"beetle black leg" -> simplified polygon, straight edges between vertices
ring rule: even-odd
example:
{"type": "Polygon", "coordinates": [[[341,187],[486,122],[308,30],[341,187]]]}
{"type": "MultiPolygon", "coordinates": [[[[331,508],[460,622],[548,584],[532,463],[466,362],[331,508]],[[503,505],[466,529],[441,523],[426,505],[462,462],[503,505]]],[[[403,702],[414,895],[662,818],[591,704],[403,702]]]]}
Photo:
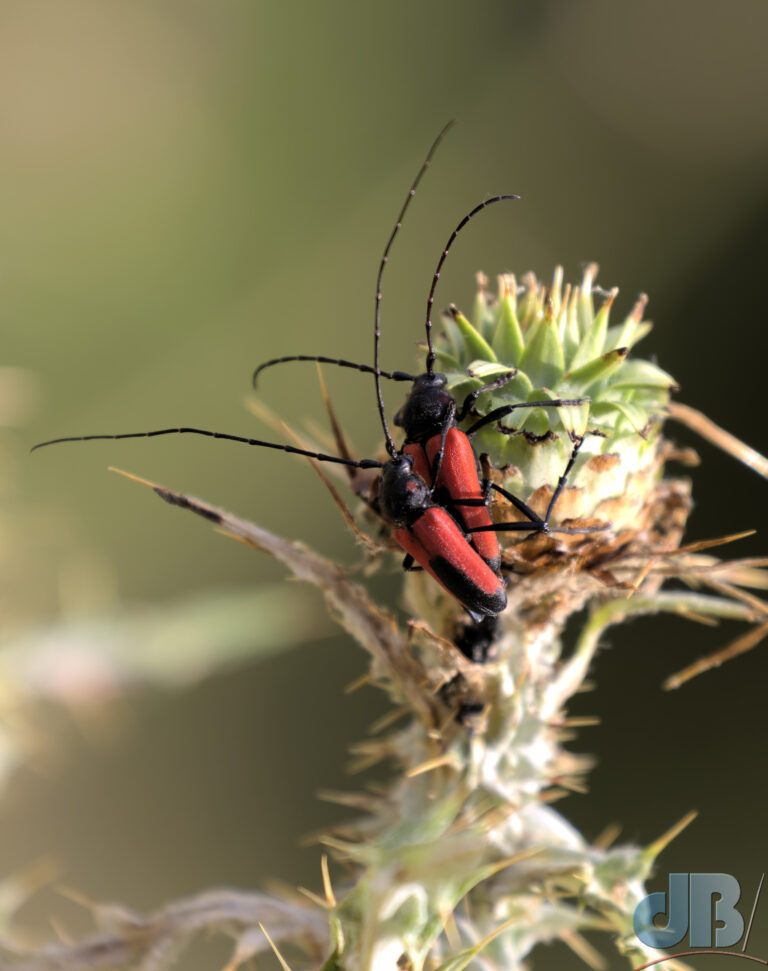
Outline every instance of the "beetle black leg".
{"type": "Polygon", "coordinates": [[[415,561],[411,554],[406,554],[403,560],[402,565],[403,570],[407,572],[418,572],[423,571],[423,568],[419,566],[414,566],[415,561]]]}
{"type": "Polygon", "coordinates": [[[481,488],[482,494],[487,503],[488,499],[489,501],[492,482],[490,475],[490,465],[488,453],[483,453],[480,458],[480,467],[483,477],[481,484],[481,488]]]}
{"type": "Polygon", "coordinates": [[[609,524],[580,527],[551,527],[550,522],[557,502],[564,489],[585,437],[580,435],[576,440],[567,464],[555,488],[544,518],[539,517],[529,506],[513,494],[492,482],[490,487],[509,501],[521,512],[529,518],[531,522],[518,522],[494,524],[489,526],[475,528],[469,532],[487,531],[510,532],[519,532],[526,531],[547,533],[576,534],[585,534],[602,531],[609,528],[609,524]]]}
{"type": "MultiPolygon", "coordinates": [[[[482,386],[469,393],[465,398],[456,416],[456,421],[461,422],[472,410],[478,398],[482,393],[499,389],[509,382],[519,373],[519,369],[515,368],[499,376],[493,381],[482,386]]],[[[468,370],[469,376],[476,377],[470,370],[468,370]]]]}
{"type": "MultiPolygon", "coordinates": [[[[578,406],[588,402],[589,398],[581,398],[577,399],[554,399],[546,401],[518,402],[496,408],[481,418],[468,429],[466,433],[469,438],[481,428],[500,420],[513,411],[520,408],[578,406]]],[[[506,428],[501,430],[508,431],[506,428]]]]}
{"type": "Polygon", "coordinates": [[[584,435],[576,438],[570,457],[564,471],[561,475],[556,486],[548,506],[544,521],[548,526],[556,504],[566,485],[568,477],[572,470],[579,451],[584,441],[584,435]]]}
{"type": "Polygon", "coordinates": [[[555,506],[567,483],[567,479],[572,470],[579,451],[584,441],[584,435],[576,438],[569,460],[563,473],[559,479],[547,509],[545,520],[548,531],[569,534],[589,533],[601,531],[609,528],[609,524],[584,527],[560,527],[550,530],[549,525],[555,506]]]}
{"type": "Polygon", "coordinates": [[[487,615],[472,610],[464,604],[461,604],[469,617],[474,624],[478,624],[485,620],[487,615]]]}
{"type": "MultiPolygon", "coordinates": [[[[490,488],[505,498],[530,520],[530,524],[518,524],[529,529],[531,525],[539,530],[546,531],[547,521],[538,516],[530,506],[514,494],[491,482],[490,488]]],[[[498,524],[501,525],[515,525],[513,524],[498,524]]]]}
{"type": "Polygon", "coordinates": [[[531,522],[517,522],[499,523],[495,523],[489,526],[476,527],[469,530],[470,533],[489,531],[487,532],[529,532],[533,533],[544,532],[549,532],[549,530],[543,528],[543,524],[535,521],[531,522]]]}
{"type": "Polygon", "coordinates": [[[567,480],[573,468],[579,451],[584,440],[584,436],[580,436],[576,440],[565,468],[558,481],[551,498],[544,518],[539,517],[527,504],[511,493],[494,484],[490,485],[493,489],[501,494],[534,523],[538,523],[538,528],[543,532],[550,532],[549,524],[557,502],[567,484],[567,480]]]}

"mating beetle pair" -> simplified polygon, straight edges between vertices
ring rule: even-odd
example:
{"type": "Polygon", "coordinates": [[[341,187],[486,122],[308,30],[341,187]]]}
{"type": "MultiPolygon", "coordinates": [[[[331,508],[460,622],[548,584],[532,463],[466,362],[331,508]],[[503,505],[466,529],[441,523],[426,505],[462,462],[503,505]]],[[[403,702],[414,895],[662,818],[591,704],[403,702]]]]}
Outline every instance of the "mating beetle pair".
{"type": "MultiPolygon", "coordinates": [[[[514,369],[470,393],[460,406],[446,388],[446,377],[433,369],[436,356],[433,345],[431,313],[440,272],[455,238],[474,215],[493,203],[518,198],[510,194],[492,197],[472,209],[453,231],[439,259],[429,292],[426,321],[427,353],[425,373],[417,377],[401,372],[383,372],[379,366],[381,281],[393,242],[410,201],[450,123],[436,138],[408,194],[386,246],[378,271],[374,325],[374,367],[331,358],[300,355],[270,360],[254,371],[254,380],[268,366],[295,360],[319,361],[374,374],[377,403],[389,458],[385,463],[370,459],[356,461],[281,444],[190,427],[162,429],[148,432],[67,437],[41,443],[34,448],[67,441],[153,437],[167,434],[190,433],[275,449],[361,469],[379,468],[378,508],[385,521],[393,527],[393,537],[406,553],[406,567],[416,562],[461,603],[475,622],[499,614],[508,603],[500,571],[501,559],[496,531],[549,532],[552,512],[574,462],[581,443],[578,439],[543,518],[512,494],[494,484],[481,488],[475,455],[468,435],[520,408],[580,405],[585,399],[563,399],[507,404],[478,419],[466,435],[456,424],[472,412],[480,393],[502,387],[517,373],[514,369]],[[381,391],[381,378],[413,382],[409,396],[394,422],[405,429],[406,443],[400,452],[394,444],[387,421],[381,391]],[[488,488],[494,488],[526,516],[528,521],[494,525],[488,510],[488,488]]],[[[590,532],[604,527],[560,528],[560,532],[590,532]]]]}

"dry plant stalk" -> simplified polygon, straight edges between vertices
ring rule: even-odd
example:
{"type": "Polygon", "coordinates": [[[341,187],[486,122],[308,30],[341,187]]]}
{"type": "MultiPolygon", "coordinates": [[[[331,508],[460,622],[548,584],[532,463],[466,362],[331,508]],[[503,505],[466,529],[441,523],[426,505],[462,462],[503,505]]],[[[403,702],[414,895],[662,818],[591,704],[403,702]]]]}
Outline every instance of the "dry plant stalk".
{"type": "MultiPolygon", "coordinates": [[[[649,846],[611,845],[609,839],[589,843],[553,804],[560,796],[582,789],[590,761],[563,746],[581,722],[567,717],[567,702],[582,687],[604,629],[633,615],[669,612],[693,619],[728,618],[751,625],[728,649],[670,680],[668,687],[757,643],[768,630],[768,606],[748,588],[766,588],[765,560],[718,561],[706,550],[731,538],[680,546],[691,504],[689,481],[664,474],[668,461],[695,464],[695,454],[678,450],[660,434],[675,381],[655,364],[629,356],[629,351],[650,329],[642,296],[623,322],[610,326],[609,313],[617,291],[604,292],[594,308],[596,266],[590,265],[579,286],[563,286],[559,267],[549,288],[532,277],[502,276],[495,296],[481,275],[472,322],[452,307],[437,358],[457,398],[515,367],[515,380],[477,401],[482,415],[511,401],[589,397],[583,406],[521,410],[478,433],[475,443],[493,479],[543,513],[576,439],[585,438],[572,476],[556,510],[557,523],[609,523],[602,533],[528,536],[500,533],[510,606],[496,619],[473,625],[429,576],[409,575],[405,599],[416,621],[404,629],[335,563],[204,503],[148,482],[164,500],[202,515],[226,533],[283,561],[296,577],[322,589],[331,613],[371,655],[368,679],[391,696],[394,718],[354,750],[359,767],[387,760],[394,771],[387,791],[329,795],[361,812],[360,820],[324,837],[326,847],[347,869],[334,885],[323,859],[323,896],[296,900],[223,890],[180,903],[145,918],[92,904],[104,930],[92,941],[16,957],[17,971],[167,966],[196,931],[222,930],[237,939],[230,969],[261,951],[291,943],[304,948],[311,965],[329,971],[450,971],[524,968],[535,945],[558,937],[595,968],[602,961],[581,935],[584,930],[605,930],[633,968],[657,956],[633,935],[632,915],[656,856],[688,819],[649,846]],[[589,611],[572,656],[561,659],[561,636],[569,618],[586,607],[589,611]],[[682,580],[684,588],[664,589],[669,579],[682,580]]],[[[495,501],[492,514],[498,523],[521,517],[509,502],[495,501]]],[[[703,416],[675,404],[673,415],[706,431],[703,416]]],[[[749,451],[753,468],[766,460],[749,451]]]]}

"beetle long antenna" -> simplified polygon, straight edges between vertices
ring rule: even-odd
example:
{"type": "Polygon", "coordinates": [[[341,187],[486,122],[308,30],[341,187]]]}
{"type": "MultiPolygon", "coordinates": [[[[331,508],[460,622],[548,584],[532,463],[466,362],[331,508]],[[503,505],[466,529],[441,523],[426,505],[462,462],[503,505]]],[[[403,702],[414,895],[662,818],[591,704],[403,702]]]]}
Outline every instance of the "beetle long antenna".
{"type": "Polygon", "coordinates": [[[379,367],[380,321],[381,286],[384,269],[387,263],[390,250],[394,240],[398,232],[407,209],[423,176],[430,165],[432,157],[443,138],[454,125],[454,121],[449,121],[444,127],[433,142],[425,159],[408,193],[387,243],[381,260],[377,278],[374,325],[374,368],[377,402],[380,417],[386,440],[386,447],[389,454],[393,459],[398,455],[387,422],[381,390],[379,367]]]}
{"type": "Polygon", "coordinates": [[[191,427],[180,427],[133,433],[109,434],[64,437],[36,444],[30,451],[56,444],[68,442],[138,438],[148,438],[173,434],[193,434],[251,445],[281,450],[289,453],[301,455],[321,461],[334,463],[362,469],[375,468],[382,468],[383,463],[373,460],[366,460],[355,461],[335,456],[310,451],[292,446],[191,427]]]}
{"type": "MultiPolygon", "coordinates": [[[[299,361],[306,361],[339,366],[354,369],[366,373],[376,373],[376,369],[368,365],[355,363],[340,359],[335,359],[323,356],[292,355],[269,360],[258,366],[253,373],[253,387],[256,388],[259,376],[265,369],[278,364],[299,361]]],[[[396,381],[407,381],[412,382],[416,380],[414,376],[401,371],[388,372],[379,370],[380,377],[396,381]]]]}
{"type": "Polygon", "coordinates": [[[426,322],[426,332],[428,351],[426,362],[426,372],[431,375],[434,370],[435,353],[432,340],[432,311],[435,292],[442,268],[449,251],[456,238],[469,221],[484,208],[498,202],[508,200],[518,200],[519,196],[512,194],[505,194],[490,198],[479,204],[464,217],[452,233],[439,259],[432,281],[427,303],[426,322]]]}

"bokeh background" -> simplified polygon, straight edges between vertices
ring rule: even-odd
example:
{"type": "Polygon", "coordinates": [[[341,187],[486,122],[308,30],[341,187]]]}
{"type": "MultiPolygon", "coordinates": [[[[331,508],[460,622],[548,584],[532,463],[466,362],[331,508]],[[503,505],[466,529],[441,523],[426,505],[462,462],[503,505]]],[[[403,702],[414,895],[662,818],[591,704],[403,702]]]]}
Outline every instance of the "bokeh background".
{"type": "MultiPolygon", "coordinates": [[[[2,491],[0,567],[3,612],[0,876],[42,859],[54,861],[58,880],[96,899],[115,899],[142,910],[213,885],[265,886],[270,878],[316,887],[319,851],[302,840],[340,815],[314,798],[317,788],[345,788],[345,749],[385,707],[372,690],[342,694],[365,665],[359,650],[331,626],[314,594],[286,582],[281,568],[106,471],[113,464],[202,497],[351,564],[358,554],[325,490],[307,466],[291,457],[193,438],[71,446],[28,455],[31,443],[58,435],[197,425],[251,436],[268,431],[245,407],[253,365],[272,355],[303,351],[370,360],[374,282],[380,253],[408,186],[433,136],[450,117],[457,120],[411,210],[385,276],[383,365],[413,369],[429,280],[443,242],[462,214],[491,193],[514,191],[523,199],[478,218],[451,254],[437,300],[470,306],[475,270],[550,273],[557,262],[572,281],[590,259],[601,263],[599,283],[620,286],[620,314],[645,290],[656,329],[643,345],[682,385],[680,397],[765,451],[766,98],[768,9],[762,0],[615,3],[608,0],[387,3],[166,0],[3,0],[0,4],[0,211],[2,491]],[[114,664],[132,686],[115,697],[114,664]]],[[[668,870],[733,872],[749,899],[768,858],[763,824],[766,647],[669,695],[658,688],[665,675],[741,632],[666,620],[612,630],[580,713],[602,716],[576,747],[598,754],[589,796],[572,796],[562,808],[590,836],[619,821],[628,839],[650,842],[693,807],[702,815],[663,858],[668,870]]],[[[765,525],[765,482],[702,443],[691,540],[765,525]]],[[[325,372],[343,425],[362,454],[372,454],[381,440],[369,382],[358,374],[325,372]]],[[[299,365],[265,377],[262,398],[290,422],[323,417],[313,368],[299,365]]],[[[86,926],[80,908],[46,889],[20,915],[30,933],[51,934],[50,917],[73,933],[86,926]]],[[[399,580],[393,568],[370,581],[377,595],[395,604],[399,580]]],[[[536,968],[580,966],[562,947],[538,953],[536,968]]],[[[205,943],[184,967],[216,967],[220,953],[205,943]]],[[[755,923],[750,952],[768,951],[768,914],[755,923]]],[[[734,547],[733,555],[766,552],[766,533],[734,547]]],[[[393,409],[403,388],[387,392],[393,409]]]]}

